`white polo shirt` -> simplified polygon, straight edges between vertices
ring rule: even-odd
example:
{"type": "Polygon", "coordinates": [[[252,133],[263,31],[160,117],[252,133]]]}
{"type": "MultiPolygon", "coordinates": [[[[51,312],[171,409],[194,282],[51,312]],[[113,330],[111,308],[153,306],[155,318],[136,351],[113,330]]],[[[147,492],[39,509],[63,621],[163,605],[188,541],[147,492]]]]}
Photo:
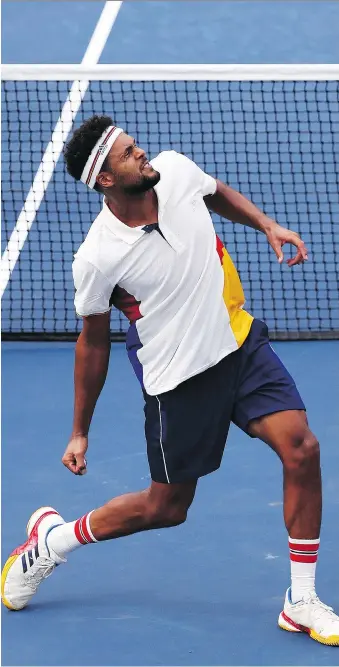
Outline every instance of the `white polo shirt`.
{"type": "Polygon", "coordinates": [[[102,210],[93,223],[86,238],[76,254],[73,266],[73,274],[76,291],[75,306],[78,315],[85,316],[107,312],[113,303],[128,316],[140,345],[137,356],[142,368],[142,382],[148,394],[156,395],[172,389],[185,380],[216,364],[224,357],[239,347],[247,337],[253,318],[242,310],[244,296],[237,273],[221,241],[217,239],[210,214],[202,198],[216,191],[216,181],[185,156],[174,151],[164,151],[150,162],[161,175],[160,181],[154,188],[158,198],[158,222],[162,235],[155,230],[149,233],[140,228],[130,228],[115,217],[104,202],[102,210]]]}

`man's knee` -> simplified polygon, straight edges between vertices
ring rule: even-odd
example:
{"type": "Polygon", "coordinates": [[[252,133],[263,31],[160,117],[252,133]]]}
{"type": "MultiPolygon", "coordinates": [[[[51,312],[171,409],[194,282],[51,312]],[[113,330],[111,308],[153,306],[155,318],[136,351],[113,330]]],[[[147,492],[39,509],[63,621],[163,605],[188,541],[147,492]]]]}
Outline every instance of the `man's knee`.
{"type": "Polygon", "coordinates": [[[191,490],[183,489],[181,493],[177,489],[167,486],[162,490],[150,488],[147,497],[147,513],[149,522],[155,527],[168,527],[180,525],[186,521],[188,510],[194,497],[194,488],[191,490]]]}
{"type": "Polygon", "coordinates": [[[147,509],[148,518],[151,524],[155,527],[167,527],[178,526],[186,521],[188,509],[187,505],[183,502],[172,502],[168,499],[164,500],[158,499],[160,500],[150,500],[147,509]]]}
{"type": "Polygon", "coordinates": [[[284,448],[284,453],[283,462],[285,467],[297,472],[308,471],[310,467],[319,466],[320,454],[319,442],[313,433],[307,428],[301,429],[290,437],[289,447],[284,448]]]}

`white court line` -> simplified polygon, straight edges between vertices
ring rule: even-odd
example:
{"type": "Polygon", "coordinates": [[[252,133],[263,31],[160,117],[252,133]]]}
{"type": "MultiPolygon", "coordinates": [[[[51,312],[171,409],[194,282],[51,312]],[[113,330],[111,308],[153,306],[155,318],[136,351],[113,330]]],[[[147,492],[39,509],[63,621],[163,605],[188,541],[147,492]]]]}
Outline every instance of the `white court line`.
{"type": "MultiPolygon", "coordinates": [[[[88,87],[90,81],[74,81],[55,127],[50,141],[46,149],[33,182],[2,257],[1,270],[1,289],[0,296],[2,297],[12,273],[18,260],[43,198],[63,149],[64,144],[71,129],[75,118],[88,87]]],[[[100,57],[112,28],[122,5],[122,1],[108,0],[105,4],[82,60],[82,65],[89,66],[96,65],[100,57]]]]}

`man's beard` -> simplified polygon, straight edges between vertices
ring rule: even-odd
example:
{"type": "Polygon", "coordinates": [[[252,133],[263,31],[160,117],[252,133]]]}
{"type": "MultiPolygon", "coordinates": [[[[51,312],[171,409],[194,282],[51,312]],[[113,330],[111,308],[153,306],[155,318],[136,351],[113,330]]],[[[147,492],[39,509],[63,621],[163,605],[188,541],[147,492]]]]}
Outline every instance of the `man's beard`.
{"type": "Polygon", "coordinates": [[[154,175],[150,176],[145,176],[137,183],[123,186],[126,194],[140,194],[147,191],[155,186],[159,182],[160,178],[160,173],[154,170],[155,171],[154,175]]]}

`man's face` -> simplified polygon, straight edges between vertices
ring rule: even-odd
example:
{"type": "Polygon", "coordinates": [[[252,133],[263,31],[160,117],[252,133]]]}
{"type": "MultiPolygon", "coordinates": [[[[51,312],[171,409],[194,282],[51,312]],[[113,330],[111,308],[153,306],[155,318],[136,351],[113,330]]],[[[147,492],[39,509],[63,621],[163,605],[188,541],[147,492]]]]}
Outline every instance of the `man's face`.
{"type": "Polygon", "coordinates": [[[135,194],[144,192],[154,187],[160,180],[160,175],[149,163],[144,150],[136,146],[135,140],[130,136],[122,132],[113,145],[108,155],[107,159],[109,167],[109,171],[103,172],[98,176],[98,182],[105,188],[114,186],[128,194],[135,194]]]}

